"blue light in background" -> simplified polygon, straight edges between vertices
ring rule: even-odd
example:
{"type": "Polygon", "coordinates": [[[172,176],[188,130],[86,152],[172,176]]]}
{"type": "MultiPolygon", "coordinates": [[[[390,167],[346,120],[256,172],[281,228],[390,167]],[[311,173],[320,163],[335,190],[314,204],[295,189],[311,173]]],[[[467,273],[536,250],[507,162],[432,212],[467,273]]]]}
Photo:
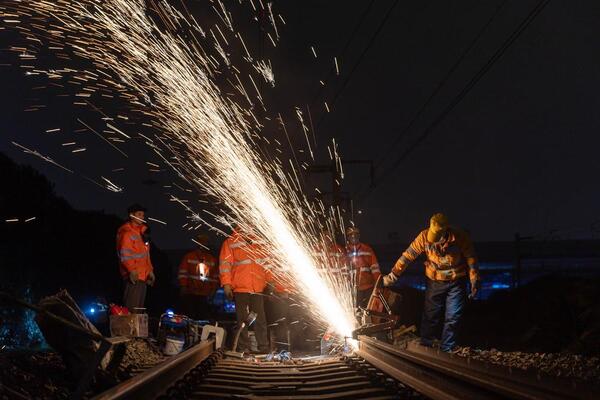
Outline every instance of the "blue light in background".
{"type": "Polygon", "coordinates": [[[90,307],[90,313],[93,314],[94,314],[96,310],[94,310],[96,309],[92,307],[91,309],[90,307]]]}
{"type": "Polygon", "coordinates": [[[172,309],[168,309],[167,308],[166,313],[169,318],[172,318],[175,314],[173,310],[172,309]]]}
{"type": "Polygon", "coordinates": [[[491,285],[492,290],[493,289],[506,289],[510,288],[510,285],[502,283],[498,283],[496,282],[491,285]]]}
{"type": "Polygon", "coordinates": [[[235,307],[235,303],[231,301],[226,301],[224,305],[224,309],[226,313],[234,313],[236,309],[235,307]]]}

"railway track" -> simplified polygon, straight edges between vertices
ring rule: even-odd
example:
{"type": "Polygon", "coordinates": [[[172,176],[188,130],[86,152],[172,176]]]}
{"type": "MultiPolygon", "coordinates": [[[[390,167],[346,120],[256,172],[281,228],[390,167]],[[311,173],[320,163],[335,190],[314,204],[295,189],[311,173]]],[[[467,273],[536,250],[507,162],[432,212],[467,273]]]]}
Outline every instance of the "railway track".
{"type": "Polygon", "coordinates": [[[352,355],[333,357],[317,357],[294,360],[289,363],[269,362],[226,357],[221,351],[214,351],[214,341],[203,342],[95,397],[94,400],[123,399],[268,399],[272,400],[295,399],[413,399],[425,398],[440,399],[595,399],[600,398],[598,391],[569,380],[557,380],[518,370],[513,370],[457,357],[412,344],[399,348],[369,337],[359,337],[359,347],[352,355]]]}

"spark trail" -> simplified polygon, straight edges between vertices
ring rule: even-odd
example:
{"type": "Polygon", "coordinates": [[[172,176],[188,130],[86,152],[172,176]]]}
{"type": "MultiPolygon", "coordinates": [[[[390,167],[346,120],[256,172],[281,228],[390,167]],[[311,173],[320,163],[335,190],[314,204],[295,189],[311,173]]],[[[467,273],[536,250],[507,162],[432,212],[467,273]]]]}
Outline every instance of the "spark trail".
{"type": "MultiPolygon", "coordinates": [[[[0,6],[0,12],[28,39],[40,47],[43,42],[60,48],[62,59],[84,59],[94,64],[88,71],[69,68],[53,70],[54,76],[74,76],[84,80],[95,89],[117,93],[131,105],[133,114],[143,118],[159,133],[159,142],[168,144],[161,148],[177,159],[176,171],[200,191],[219,200],[223,207],[223,215],[217,217],[235,222],[245,230],[252,231],[266,242],[265,252],[272,257],[276,276],[283,280],[293,282],[305,298],[307,307],[317,319],[343,336],[349,336],[354,327],[351,282],[332,271],[339,270],[326,255],[317,254],[323,240],[320,236],[319,216],[328,211],[314,209],[302,192],[296,174],[286,173],[280,162],[272,161],[259,150],[254,140],[260,137],[259,126],[251,110],[245,109],[222,94],[214,81],[216,59],[208,57],[195,37],[184,39],[179,33],[182,26],[195,26],[195,22],[173,11],[166,2],[150,2],[163,10],[160,24],[149,17],[143,0],[103,0],[59,1],[29,0],[0,6]]],[[[238,77],[239,92],[247,93],[238,77]]],[[[192,30],[204,32],[198,25],[192,30]]],[[[81,92],[88,98],[91,91],[81,92]]],[[[328,213],[335,216],[335,209],[328,213]]]]}

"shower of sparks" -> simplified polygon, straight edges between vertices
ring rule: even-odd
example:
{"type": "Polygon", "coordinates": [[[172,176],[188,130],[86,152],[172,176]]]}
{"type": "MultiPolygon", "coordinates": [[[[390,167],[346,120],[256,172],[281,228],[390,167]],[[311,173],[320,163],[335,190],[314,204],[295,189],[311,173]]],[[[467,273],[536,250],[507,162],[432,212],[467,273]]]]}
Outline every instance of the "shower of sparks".
{"type": "Polygon", "coordinates": [[[122,192],[123,190],[123,188],[115,184],[108,179],[102,176],[101,178],[106,182],[106,186],[105,186],[107,189],[116,193],[122,192]]]}
{"type": "Polygon", "coordinates": [[[255,70],[262,76],[265,81],[271,85],[271,87],[275,87],[275,79],[270,60],[267,65],[267,63],[263,61],[258,61],[254,66],[255,70]]]}
{"type": "Polygon", "coordinates": [[[161,220],[155,219],[157,218],[148,217],[147,219],[164,225],[167,225],[167,223],[161,220]]]}
{"type": "MultiPolygon", "coordinates": [[[[180,176],[202,193],[218,200],[222,215],[214,215],[203,209],[213,221],[239,226],[240,230],[261,237],[266,244],[261,251],[271,257],[275,276],[285,282],[292,282],[301,294],[304,307],[321,325],[344,337],[350,336],[355,324],[351,279],[339,273],[341,267],[328,256],[322,229],[323,224],[332,238],[335,226],[341,222],[339,209],[327,208],[320,202],[316,206],[302,193],[295,169],[292,174],[284,170],[285,164],[261,151],[257,141],[270,142],[258,131],[262,126],[251,109],[245,109],[217,88],[214,79],[219,64],[193,34],[191,39],[181,32],[210,32],[217,52],[228,62],[220,42],[226,43],[225,32],[218,30],[220,41],[212,30],[201,29],[193,18],[185,17],[162,0],[30,0],[0,4],[0,17],[14,16],[6,27],[17,30],[32,43],[31,48],[21,49],[20,59],[27,62],[36,60],[36,51],[53,48],[60,61],[85,60],[93,65],[88,69],[64,68],[51,71],[52,80],[62,80],[79,88],[75,97],[84,97],[89,105],[97,98],[119,96],[132,107],[128,118],[144,121],[141,125],[153,129],[157,137],[150,138],[140,134],[156,152],[165,152],[164,160],[175,157],[177,165],[169,164],[180,176]],[[147,2],[152,11],[159,14],[160,20],[155,22],[146,9],[147,2]]],[[[247,100],[251,108],[253,104],[239,77],[239,70],[232,65],[237,83],[233,85],[247,100]]],[[[173,198],[189,210],[195,221],[220,231],[186,205],[186,200],[173,198]]],[[[231,17],[220,0],[216,9],[227,28],[231,28],[231,17]]],[[[22,149],[55,164],[52,160],[34,151],[22,149]]],[[[250,55],[239,33],[235,33],[238,37],[251,61],[250,55]]],[[[270,19],[276,29],[272,11],[269,4],[270,19]]],[[[267,32],[270,42],[276,47],[274,38],[267,32]]],[[[128,137],[113,126],[111,130],[128,137]]],[[[119,188],[103,178],[110,187],[119,188]]],[[[261,101],[257,86],[250,77],[261,101]]]]}

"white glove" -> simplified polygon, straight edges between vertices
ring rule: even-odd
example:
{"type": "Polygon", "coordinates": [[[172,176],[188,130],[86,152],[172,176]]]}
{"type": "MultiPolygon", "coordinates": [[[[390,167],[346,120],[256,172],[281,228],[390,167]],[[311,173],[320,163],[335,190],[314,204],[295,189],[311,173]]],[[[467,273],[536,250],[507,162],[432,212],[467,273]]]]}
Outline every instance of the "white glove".
{"type": "Polygon", "coordinates": [[[383,285],[386,286],[390,286],[394,284],[398,279],[398,276],[396,275],[392,272],[390,272],[390,273],[384,276],[383,277],[383,285]]]}

